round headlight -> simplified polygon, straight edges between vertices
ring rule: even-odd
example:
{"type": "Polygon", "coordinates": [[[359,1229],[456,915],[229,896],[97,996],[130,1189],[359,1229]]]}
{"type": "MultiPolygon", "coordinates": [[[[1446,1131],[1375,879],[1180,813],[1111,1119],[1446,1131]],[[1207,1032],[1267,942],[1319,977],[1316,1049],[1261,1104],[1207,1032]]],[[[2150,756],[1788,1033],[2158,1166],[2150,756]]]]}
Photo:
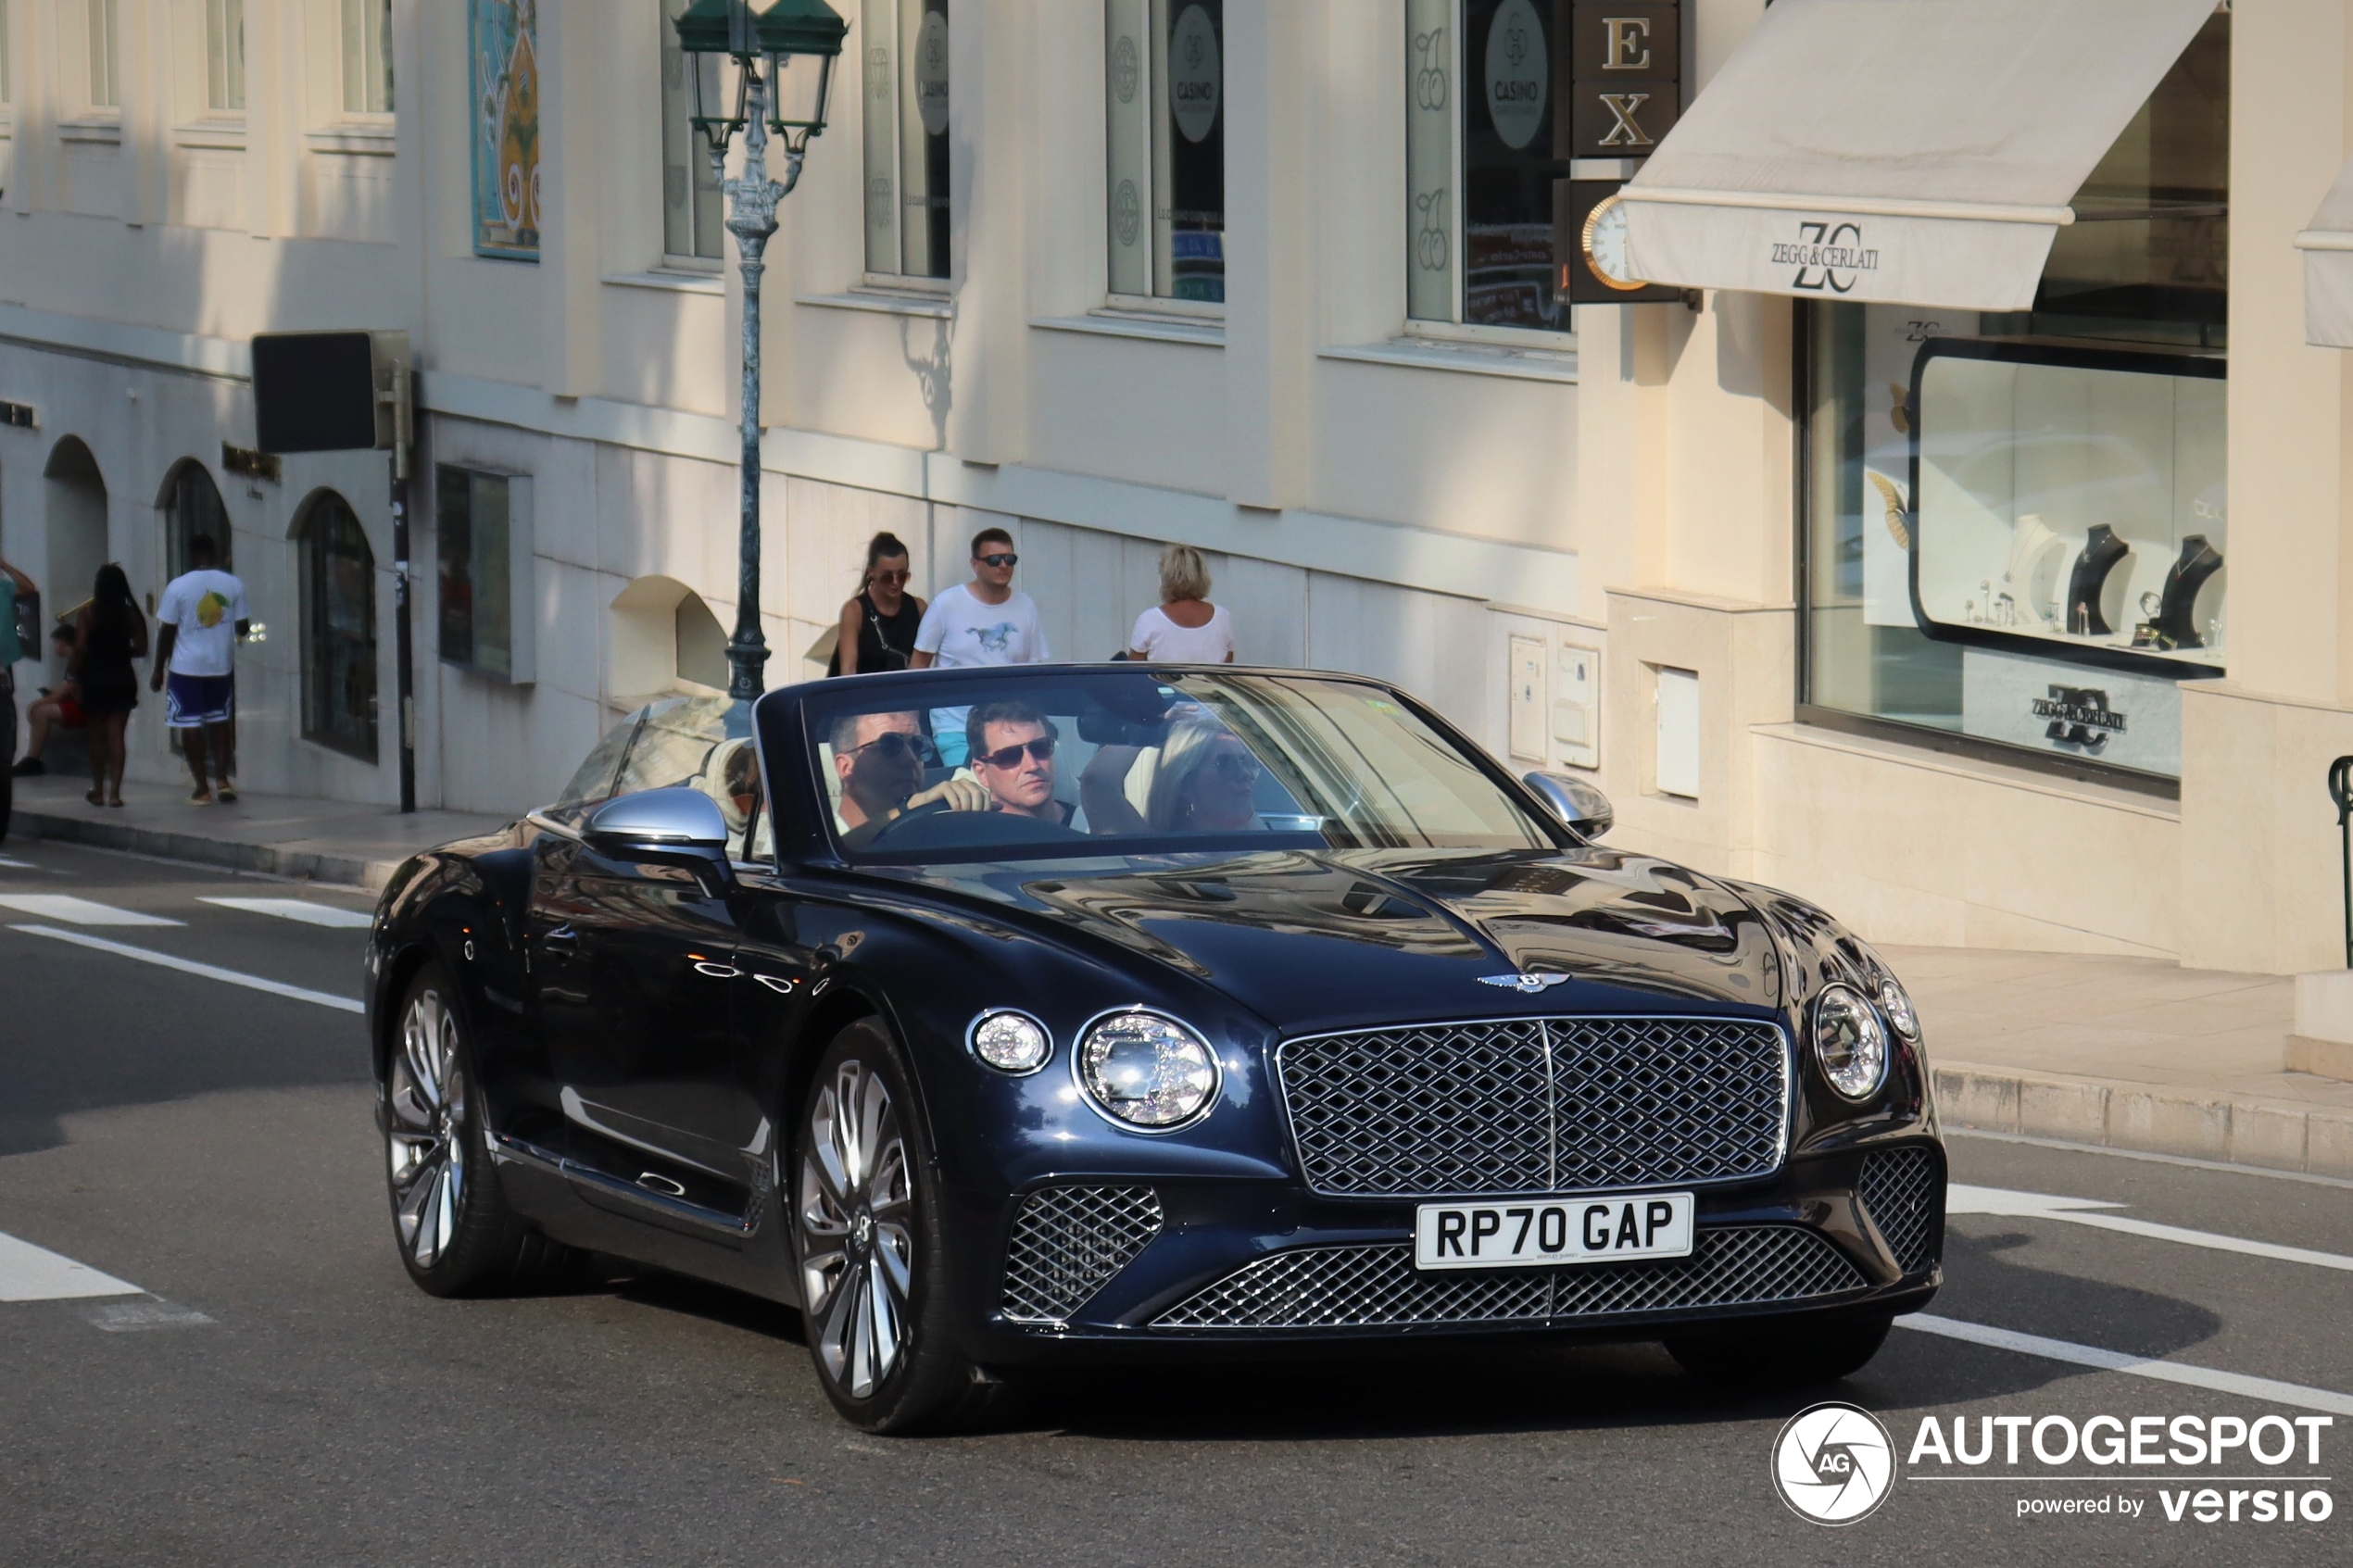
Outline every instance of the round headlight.
{"type": "Polygon", "coordinates": [[[985,1063],[1007,1073],[1023,1074],[1033,1073],[1045,1064],[1051,1051],[1051,1038],[1042,1025],[1026,1014],[1006,1010],[985,1013],[975,1021],[969,1033],[970,1049],[985,1063]]]}
{"type": "Polygon", "coordinates": [[[1075,1056],[1077,1078],[1094,1103],[1117,1121],[1141,1129],[1162,1131],[1184,1125],[1205,1112],[1218,1090],[1218,1070],[1210,1046],[1190,1029],[1164,1016],[1141,1011],[1126,1011],[1101,1018],[1087,1031],[1075,1056]]]}
{"type": "Polygon", "coordinates": [[[1906,991],[1892,976],[1883,980],[1879,990],[1881,1006],[1889,1022],[1899,1035],[1907,1041],[1917,1042],[1920,1035],[1920,1027],[1910,998],[1906,991]]]}
{"type": "Polygon", "coordinates": [[[1880,1086],[1885,1073],[1888,1053],[1884,1030],[1868,1000],[1844,985],[1827,986],[1816,1000],[1813,1035],[1816,1054],[1830,1082],[1840,1094],[1851,1099],[1864,1099],[1880,1086]]]}

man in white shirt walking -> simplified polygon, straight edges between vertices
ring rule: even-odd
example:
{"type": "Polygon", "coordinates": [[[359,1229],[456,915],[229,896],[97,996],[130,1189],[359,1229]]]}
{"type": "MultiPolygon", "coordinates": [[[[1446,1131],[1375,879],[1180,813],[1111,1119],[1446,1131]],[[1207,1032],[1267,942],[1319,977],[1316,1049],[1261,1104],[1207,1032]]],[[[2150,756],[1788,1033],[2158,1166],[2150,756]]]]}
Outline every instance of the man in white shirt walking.
{"type": "Polygon", "coordinates": [[[251,633],[245,584],[236,577],[217,568],[217,546],[210,536],[199,533],[189,542],[191,570],[168,583],[156,609],[160,634],[150,690],[167,690],[167,725],[182,734],[183,752],[196,784],[189,801],[198,807],[237,799],[233,773],[233,657],[235,645],[251,633]]]}
{"type": "MultiPolygon", "coordinates": [[[[973,581],[942,591],[925,614],[917,633],[911,668],[956,668],[1045,662],[1051,658],[1035,601],[1011,585],[1018,558],[1009,533],[992,526],[978,533],[972,541],[973,581]]],[[[932,713],[933,734],[943,762],[951,769],[963,763],[968,746],[965,727],[968,708],[935,709],[932,713]]]]}

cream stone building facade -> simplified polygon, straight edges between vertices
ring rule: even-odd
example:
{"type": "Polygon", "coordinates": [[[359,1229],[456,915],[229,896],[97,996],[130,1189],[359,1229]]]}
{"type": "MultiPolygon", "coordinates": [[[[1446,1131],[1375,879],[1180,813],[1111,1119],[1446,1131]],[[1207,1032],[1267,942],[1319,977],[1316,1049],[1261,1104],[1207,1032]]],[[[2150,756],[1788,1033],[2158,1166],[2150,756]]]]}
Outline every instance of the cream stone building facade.
{"type": "MultiPolygon", "coordinates": [[[[1152,557],[1172,539],[1206,550],[1248,661],[1358,670],[1402,681],[1518,766],[1589,770],[1617,805],[1617,841],[1817,897],[1878,940],[2170,955],[2187,964],[2290,972],[2341,958],[2339,866],[2326,763],[2353,747],[2353,365],[2307,340],[2296,244],[2353,143],[2353,6],[2345,0],[2242,0],[2110,86],[2139,104],[2092,182],[2138,179],[2148,215],[2103,225],[2089,272],[2131,285],[2059,320],[2043,307],[1926,332],[1942,340],[2070,344],[2166,358],[2129,371],[2170,400],[2164,505],[2201,508],[2227,562],[2165,600],[2179,528],[2107,583],[2119,660],[1994,616],[1994,563],[1944,629],[1928,586],[1899,605],[1906,571],[1962,533],[1897,457],[1912,424],[1933,469],[1954,403],[1882,311],[1817,288],[1701,286],[1592,304],[1582,222],[1594,199],[1710,128],[1704,106],[1756,95],[1758,0],[837,0],[851,28],[832,119],[784,211],[766,281],[763,613],[773,684],[804,677],[878,527],[915,544],[920,592],[957,581],[975,529],[1007,526],[1059,657],[1108,656],[1153,594],[1152,557]],[[2124,646],[2145,618],[2168,646],[2124,646]]],[[[64,608],[106,558],[151,594],[196,529],[224,527],[267,634],[239,668],[247,785],[385,803],[396,798],[391,516],[383,453],[255,458],[249,341],[270,330],[404,329],[420,370],[415,724],[425,804],[520,809],[552,791],[613,714],[654,693],[708,684],[735,610],[737,276],[684,124],[683,64],[664,50],[664,0],[0,0],[0,546],[64,608]]],[[[2126,450],[2095,383],[2076,414],[1983,435],[1999,449],[2126,450]]],[[[155,712],[132,725],[134,785],[177,778],[155,712]]],[[[2099,554],[2065,483],[2045,508],[2067,560],[2099,554]]],[[[1781,0],[1789,15],[1881,0],[1781,0]]]]}

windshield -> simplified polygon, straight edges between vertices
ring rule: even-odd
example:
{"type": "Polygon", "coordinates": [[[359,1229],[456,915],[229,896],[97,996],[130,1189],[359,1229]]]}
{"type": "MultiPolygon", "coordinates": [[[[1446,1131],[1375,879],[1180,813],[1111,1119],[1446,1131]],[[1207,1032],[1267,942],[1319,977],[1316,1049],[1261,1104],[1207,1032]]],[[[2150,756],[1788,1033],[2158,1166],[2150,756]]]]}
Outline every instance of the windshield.
{"type": "Polygon", "coordinates": [[[1474,760],[1382,688],[1342,679],[1291,675],[1141,672],[1012,673],[997,679],[931,682],[896,676],[820,694],[807,702],[813,766],[827,793],[835,841],[848,858],[908,863],[1310,847],[1554,848],[1559,841],[1474,760]]]}
{"type": "Polygon", "coordinates": [[[599,804],[620,796],[676,785],[698,788],[718,802],[737,858],[765,860],[774,850],[751,726],[751,703],[719,696],[665,697],[640,709],[611,728],[585,759],[559,798],[542,813],[565,826],[578,827],[599,804]]]}

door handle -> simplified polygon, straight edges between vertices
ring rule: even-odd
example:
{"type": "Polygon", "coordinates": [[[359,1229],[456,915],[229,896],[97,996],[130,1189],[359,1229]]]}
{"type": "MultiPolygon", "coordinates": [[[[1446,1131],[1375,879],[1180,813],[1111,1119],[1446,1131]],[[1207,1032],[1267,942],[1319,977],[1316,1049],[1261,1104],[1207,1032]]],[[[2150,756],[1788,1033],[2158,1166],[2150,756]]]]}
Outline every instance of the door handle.
{"type": "Polygon", "coordinates": [[[695,962],[694,967],[698,972],[712,978],[728,979],[739,977],[743,972],[734,966],[708,960],[695,962]]]}
{"type": "Polygon", "coordinates": [[[765,987],[780,994],[790,994],[799,984],[799,980],[783,978],[766,974],[757,974],[752,977],[765,987]]]}

